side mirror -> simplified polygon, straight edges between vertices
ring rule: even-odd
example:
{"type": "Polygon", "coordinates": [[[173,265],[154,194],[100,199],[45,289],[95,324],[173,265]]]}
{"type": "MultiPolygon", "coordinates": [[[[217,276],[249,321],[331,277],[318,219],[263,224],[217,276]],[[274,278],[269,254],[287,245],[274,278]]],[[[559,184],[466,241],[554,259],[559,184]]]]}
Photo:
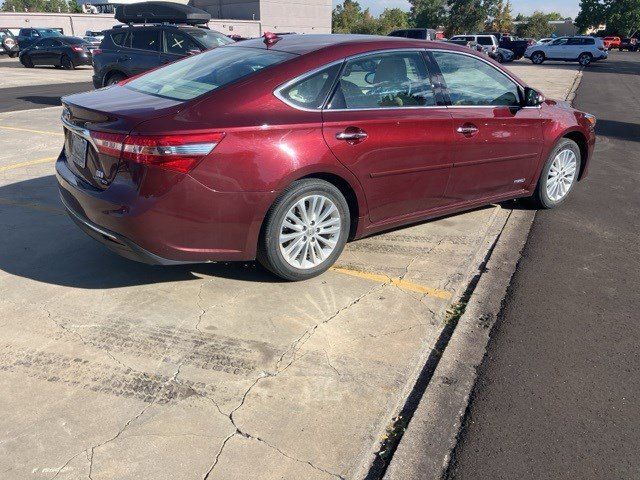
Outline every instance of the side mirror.
{"type": "Polygon", "coordinates": [[[537,107],[546,101],[546,99],[543,94],[534,89],[527,87],[524,94],[524,107],[537,107]]]}

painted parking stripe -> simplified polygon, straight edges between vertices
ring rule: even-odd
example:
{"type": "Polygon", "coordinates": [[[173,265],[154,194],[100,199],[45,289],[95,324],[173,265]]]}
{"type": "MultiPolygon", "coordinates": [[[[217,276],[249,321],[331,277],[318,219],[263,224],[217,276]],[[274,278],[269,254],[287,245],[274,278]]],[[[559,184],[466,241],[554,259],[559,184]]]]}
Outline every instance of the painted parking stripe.
{"type": "Polygon", "coordinates": [[[445,300],[450,300],[453,296],[452,292],[426,286],[398,278],[392,278],[386,275],[371,273],[349,268],[336,266],[330,269],[334,272],[359,278],[375,282],[383,283],[387,283],[402,289],[405,290],[423,294],[428,296],[445,300]]]}
{"type": "Polygon", "coordinates": [[[63,132],[57,131],[59,132],[49,131],[39,130],[26,128],[16,127],[4,126],[0,126],[0,129],[6,130],[17,131],[27,132],[32,133],[49,135],[58,136],[64,136],[63,132]]]}
{"type": "Polygon", "coordinates": [[[2,172],[21,168],[27,166],[42,164],[49,163],[53,162],[58,157],[47,157],[40,159],[22,162],[14,164],[4,166],[0,166],[0,172],[2,172]]]}

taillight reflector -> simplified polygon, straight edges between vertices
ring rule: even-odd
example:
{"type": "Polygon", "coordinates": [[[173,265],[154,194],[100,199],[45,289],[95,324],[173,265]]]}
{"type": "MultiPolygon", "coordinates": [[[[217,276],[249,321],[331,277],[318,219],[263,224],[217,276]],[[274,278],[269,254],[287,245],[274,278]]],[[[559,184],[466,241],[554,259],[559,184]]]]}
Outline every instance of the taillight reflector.
{"type": "Polygon", "coordinates": [[[102,132],[96,132],[91,132],[91,136],[97,148],[100,153],[112,156],[119,158],[121,153],[124,142],[126,136],[121,134],[117,134],[102,132]]]}

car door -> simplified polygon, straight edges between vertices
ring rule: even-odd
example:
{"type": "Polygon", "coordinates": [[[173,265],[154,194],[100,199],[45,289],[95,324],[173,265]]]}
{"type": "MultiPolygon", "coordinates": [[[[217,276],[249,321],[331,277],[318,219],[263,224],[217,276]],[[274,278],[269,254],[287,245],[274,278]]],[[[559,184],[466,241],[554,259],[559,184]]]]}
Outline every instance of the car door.
{"type": "Polygon", "coordinates": [[[131,75],[135,75],[147,71],[160,65],[160,54],[162,38],[159,29],[155,28],[136,28],[131,31],[128,41],[130,44],[130,49],[127,53],[127,59],[124,63],[131,75]]]}
{"type": "Polygon", "coordinates": [[[160,57],[163,64],[169,63],[181,59],[188,55],[201,51],[200,47],[192,40],[187,36],[180,32],[171,30],[165,30],[163,33],[163,48],[160,57]]]}
{"type": "Polygon", "coordinates": [[[441,72],[450,104],[449,109],[454,122],[455,146],[454,165],[447,195],[456,202],[470,202],[520,191],[529,185],[542,152],[542,120],[539,108],[523,108],[521,86],[492,64],[476,56],[460,52],[435,51],[431,53],[441,72]]]}
{"type": "Polygon", "coordinates": [[[65,46],[62,41],[55,39],[50,39],[50,43],[47,48],[47,64],[52,65],[59,65],[61,62],[61,58],[64,52],[65,46]]]}
{"type": "Polygon", "coordinates": [[[48,64],[48,56],[50,55],[51,39],[43,39],[36,42],[32,45],[29,55],[34,65],[44,65],[48,64]]]}
{"type": "Polygon", "coordinates": [[[567,38],[560,38],[551,42],[545,49],[545,52],[547,59],[562,60],[570,59],[570,48],[567,44],[569,39],[567,38]]]}
{"type": "Polygon", "coordinates": [[[431,79],[423,51],[408,50],[363,55],[346,61],[338,80],[334,93],[323,113],[323,133],[327,143],[337,159],[357,176],[366,194],[370,220],[374,223],[386,223],[402,217],[406,218],[442,206],[452,164],[452,126],[450,113],[442,103],[440,94],[431,79]]]}

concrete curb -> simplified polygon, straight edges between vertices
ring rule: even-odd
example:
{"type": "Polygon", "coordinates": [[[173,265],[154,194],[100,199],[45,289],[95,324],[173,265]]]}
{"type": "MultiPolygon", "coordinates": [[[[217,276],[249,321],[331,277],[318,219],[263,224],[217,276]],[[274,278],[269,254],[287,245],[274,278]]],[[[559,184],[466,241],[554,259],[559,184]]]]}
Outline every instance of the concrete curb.
{"type": "Polygon", "coordinates": [[[514,210],[496,242],[493,252],[470,300],[465,313],[461,318],[431,380],[387,470],[384,480],[431,479],[441,479],[448,466],[452,450],[455,446],[477,375],[477,369],[483,360],[489,340],[491,330],[502,307],[502,303],[525,244],[535,215],[533,211],[514,210]]]}

